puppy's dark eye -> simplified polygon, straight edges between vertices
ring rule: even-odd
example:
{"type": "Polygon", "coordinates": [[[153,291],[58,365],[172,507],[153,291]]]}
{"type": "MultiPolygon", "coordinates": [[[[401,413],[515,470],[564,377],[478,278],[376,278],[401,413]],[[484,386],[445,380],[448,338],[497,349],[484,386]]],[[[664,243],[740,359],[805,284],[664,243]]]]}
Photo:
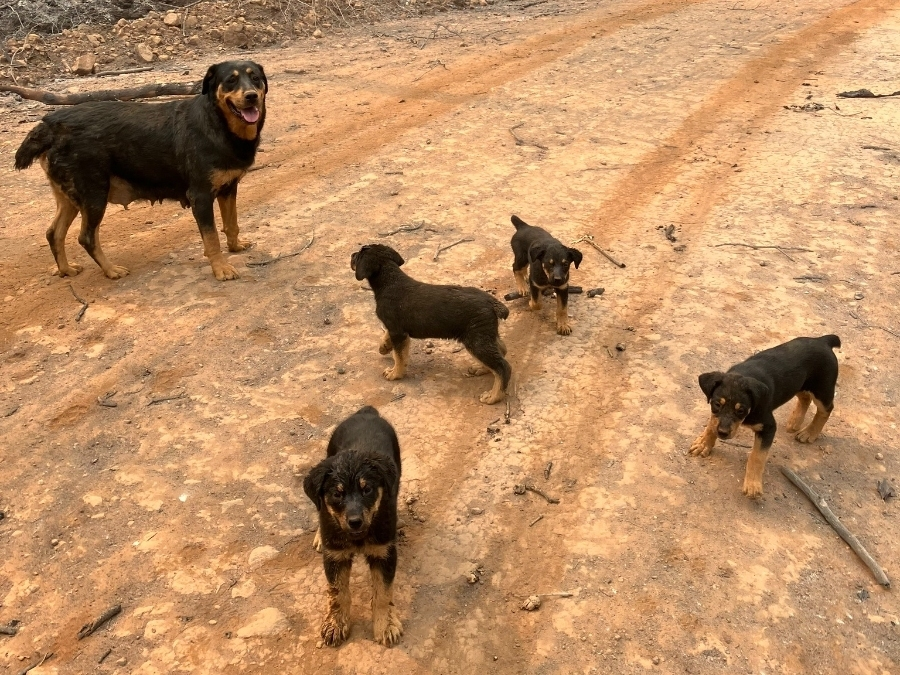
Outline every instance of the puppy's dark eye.
{"type": "Polygon", "coordinates": [[[373,488],[369,485],[366,485],[361,488],[361,492],[363,496],[368,496],[373,492],[373,488]]]}

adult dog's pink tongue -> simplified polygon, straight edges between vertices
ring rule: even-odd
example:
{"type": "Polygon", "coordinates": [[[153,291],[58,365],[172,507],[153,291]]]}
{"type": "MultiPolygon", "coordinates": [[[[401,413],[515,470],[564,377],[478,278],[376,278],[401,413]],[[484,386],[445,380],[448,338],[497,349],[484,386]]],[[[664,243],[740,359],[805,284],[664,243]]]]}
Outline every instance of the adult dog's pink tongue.
{"type": "Polygon", "coordinates": [[[252,107],[250,108],[242,109],[239,111],[244,121],[249,124],[253,124],[257,122],[260,115],[258,107],[252,107]]]}

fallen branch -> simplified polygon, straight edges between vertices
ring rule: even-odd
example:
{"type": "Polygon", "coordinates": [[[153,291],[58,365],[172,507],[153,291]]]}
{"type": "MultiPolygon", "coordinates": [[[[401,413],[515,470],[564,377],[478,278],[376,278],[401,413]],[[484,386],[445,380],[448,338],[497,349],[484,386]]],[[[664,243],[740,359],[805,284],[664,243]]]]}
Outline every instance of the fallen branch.
{"type": "Polygon", "coordinates": [[[17,635],[18,629],[18,622],[11,622],[10,624],[4,625],[0,625],[0,634],[4,635],[13,636],[17,635]]]}
{"type": "Polygon", "coordinates": [[[841,92],[837,94],[837,97],[846,98],[879,98],[900,96],[900,90],[894,92],[890,94],[875,94],[867,89],[860,89],[851,91],[841,92]]]}
{"type": "Polygon", "coordinates": [[[793,251],[814,252],[813,250],[807,248],[775,245],[759,245],[736,242],[735,243],[729,242],[714,245],[714,247],[729,246],[738,246],[750,248],[755,250],[764,249],[774,249],[783,252],[787,250],[793,251]]]}
{"type": "Polygon", "coordinates": [[[544,498],[549,504],[559,504],[560,500],[549,496],[531,483],[526,483],[523,485],[514,485],[514,493],[520,495],[525,493],[525,491],[530,491],[544,498]]]}
{"type": "Polygon", "coordinates": [[[436,261],[441,252],[445,251],[460,244],[475,241],[471,238],[464,238],[445,246],[439,246],[435,253],[433,257],[433,261],[436,261]]]}
{"type": "Polygon", "coordinates": [[[148,402],[147,406],[151,406],[159,403],[182,399],[186,397],[186,393],[183,391],[176,395],[175,395],[152,399],[148,402]]]}
{"type": "Polygon", "coordinates": [[[113,390],[112,392],[108,392],[103,396],[97,398],[97,401],[100,406],[112,408],[117,407],[117,403],[111,400],[113,396],[118,392],[113,390]]]}
{"type": "Polygon", "coordinates": [[[75,299],[79,301],[82,305],[81,309],[80,309],[75,318],[76,322],[80,322],[84,315],[89,305],[84,299],[79,296],[75,290],[73,285],[69,283],[69,287],[75,299]]]}
{"type": "Polygon", "coordinates": [[[289,254],[281,255],[271,259],[262,261],[251,261],[246,263],[248,267],[259,267],[274,263],[278,261],[297,256],[298,255],[307,249],[313,244],[315,238],[315,234],[314,232],[307,244],[297,251],[289,254]]]}
{"type": "Polygon", "coordinates": [[[165,96],[182,96],[200,94],[201,82],[189,82],[187,83],[157,83],[131,88],[67,94],[62,94],[45,90],[0,84],[0,92],[9,92],[17,94],[25,99],[38,101],[47,105],[73,105],[85,102],[102,101],[124,101],[165,96]]]}
{"type": "Polygon", "coordinates": [[[515,133],[515,129],[522,127],[526,123],[522,122],[510,128],[509,131],[514,138],[517,146],[532,146],[546,151],[549,149],[545,146],[537,143],[531,142],[526,141],[520,137],[515,133]]]}
{"type": "Polygon", "coordinates": [[[424,225],[426,221],[422,221],[422,222],[416,225],[405,225],[398,228],[389,232],[383,233],[378,233],[378,235],[383,237],[390,236],[400,233],[404,233],[411,232],[421,229],[424,225]]]}
{"type": "MultiPolygon", "coordinates": [[[[504,295],[504,300],[509,301],[529,297],[528,295],[524,295],[517,291],[513,291],[504,295]]],[[[579,294],[583,293],[583,288],[579,286],[568,286],[567,290],[569,294],[579,294]]],[[[551,287],[542,289],[542,296],[550,296],[554,294],[555,290],[551,287]]],[[[592,297],[589,290],[588,296],[592,297]]]]}
{"type": "Polygon", "coordinates": [[[46,661],[51,658],[55,654],[52,652],[48,652],[37,662],[31,665],[20,671],[18,675],[25,675],[32,670],[39,667],[46,661]]]}
{"type": "Polygon", "coordinates": [[[585,234],[580,238],[571,242],[574,244],[582,242],[586,242],[615,265],[620,268],[625,268],[626,264],[617,261],[599,247],[594,241],[593,235],[589,235],[585,234]]]}
{"type": "Polygon", "coordinates": [[[544,474],[545,480],[549,480],[550,475],[553,467],[553,463],[551,460],[546,466],[544,470],[544,474]]]}
{"type": "Polygon", "coordinates": [[[531,527],[544,518],[544,514],[540,514],[538,517],[529,524],[529,527],[531,527]]]}
{"type": "Polygon", "coordinates": [[[863,328],[874,328],[882,330],[895,337],[900,338],[900,334],[888,328],[878,325],[868,323],[867,321],[863,319],[857,314],[851,310],[849,313],[852,318],[856,319],[861,322],[863,328]]]}
{"type": "Polygon", "coordinates": [[[94,621],[83,626],[79,631],[77,635],[77,639],[80,640],[90,635],[100,628],[100,627],[120,613],[122,609],[121,605],[117,604],[109,608],[105,611],[94,621]]]}
{"type": "Polygon", "coordinates": [[[840,521],[830,509],[824,499],[810,486],[805,483],[797,474],[787,467],[781,467],[781,472],[799,489],[810,499],[831,526],[838,534],[853,550],[872,572],[879,584],[890,588],[890,582],[884,571],[866,550],[858,540],[840,521]]]}
{"type": "Polygon", "coordinates": [[[103,71],[95,73],[95,77],[113,76],[117,75],[130,74],[152,71],[154,67],[150,66],[124,69],[107,71],[103,71]]]}

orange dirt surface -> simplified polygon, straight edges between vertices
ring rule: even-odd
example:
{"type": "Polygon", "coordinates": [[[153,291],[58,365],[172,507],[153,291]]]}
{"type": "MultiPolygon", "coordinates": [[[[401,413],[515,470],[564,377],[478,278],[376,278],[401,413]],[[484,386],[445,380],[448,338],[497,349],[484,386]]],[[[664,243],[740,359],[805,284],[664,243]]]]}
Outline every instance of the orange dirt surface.
{"type": "MultiPolygon", "coordinates": [[[[13,153],[46,108],[0,98],[0,189],[6,200],[0,229],[0,626],[18,620],[18,635],[0,635],[0,665],[16,673],[52,653],[32,674],[408,673],[840,673],[882,675],[900,672],[900,606],[777,468],[788,465],[807,479],[896,581],[900,548],[897,499],[882,501],[875,484],[885,478],[897,488],[900,363],[897,99],[839,99],[836,92],[864,88],[886,93],[900,88],[900,14],[889,0],[631,1],[573,3],[551,0],[379,24],[280,49],[243,52],[264,65],[271,85],[261,152],[238,192],[239,223],[255,248],[230,257],[242,278],[224,283],[214,280],[192,216],[175,204],[110,207],[101,229],[105,253],[131,275],[108,281],[70,233],[68,255],[85,270],[72,279],[49,276],[53,260],[43,234],[53,215],[53,198],[41,170],[13,171],[13,153]],[[536,313],[516,299],[501,330],[513,371],[508,407],[478,403],[490,379],[465,377],[472,360],[453,343],[414,341],[405,380],[386,382],[372,295],[350,272],[349,257],[362,243],[387,242],[405,256],[407,273],[423,281],[477,286],[501,296],[515,288],[509,242],[513,212],[569,242],[587,236],[627,267],[615,267],[586,242],[571,284],[607,289],[602,296],[570,295],[571,336],[556,335],[553,301],[536,313]],[[300,484],[338,422],[364,404],[375,405],[397,430],[403,455],[401,543],[394,597],[405,629],[399,645],[388,650],[373,642],[368,571],[359,561],[352,576],[353,626],[348,642],[334,650],[319,644],[326,591],[320,556],[311,548],[317,517],[300,484]],[[758,501],[740,494],[751,431],[697,459],[686,452],[709,418],[697,377],[796,336],[829,333],[843,340],[835,411],[817,442],[803,446],[784,430],[791,405],[775,413],[780,424],[758,501]],[[123,612],[80,642],[78,629],[117,603],[123,612]],[[560,502],[513,490],[527,481],[560,502]],[[532,594],[546,594],[535,612],[520,609],[532,594]],[[263,266],[249,264],[297,251],[301,254],[263,266]]],[[[209,62],[173,63],[168,79],[197,79],[209,62]]],[[[98,82],[97,89],[153,82],[157,72],[98,82]]]]}

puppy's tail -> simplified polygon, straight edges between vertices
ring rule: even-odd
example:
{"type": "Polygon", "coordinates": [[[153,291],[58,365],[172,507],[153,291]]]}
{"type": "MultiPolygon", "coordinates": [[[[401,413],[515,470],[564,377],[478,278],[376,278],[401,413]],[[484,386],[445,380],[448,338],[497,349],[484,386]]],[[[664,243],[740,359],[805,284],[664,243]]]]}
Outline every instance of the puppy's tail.
{"type": "Polygon", "coordinates": [[[523,227],[528,227],[529,225],[522,220],[516,215],[511,215],[511,221],[517,231],[523,227]]]}
{"type": "Polygon", "coordinates": [[[504,320],[508,318],[509,314],[509,310],[507,306],[495,297],[489,295],[492,305],[492,307],[498,319],[504,320]]]}
{"type": "Polygon", "coordinates": [[[838,336],[833,334],[829,334],[821,337],[820,339],[825,341],[831,349],[840,348],[841,346],[841,341],[838,336]]]}
{"type": "Polygon", "coordinates": [[[28,134],[17,151],[15,157],[15,169],[20,170],[28,168],[36,158],[48,151],[51,147],[54,140],[54,136],[53,132],[49,126],[42,121],[28,133],[28,134]]]}

